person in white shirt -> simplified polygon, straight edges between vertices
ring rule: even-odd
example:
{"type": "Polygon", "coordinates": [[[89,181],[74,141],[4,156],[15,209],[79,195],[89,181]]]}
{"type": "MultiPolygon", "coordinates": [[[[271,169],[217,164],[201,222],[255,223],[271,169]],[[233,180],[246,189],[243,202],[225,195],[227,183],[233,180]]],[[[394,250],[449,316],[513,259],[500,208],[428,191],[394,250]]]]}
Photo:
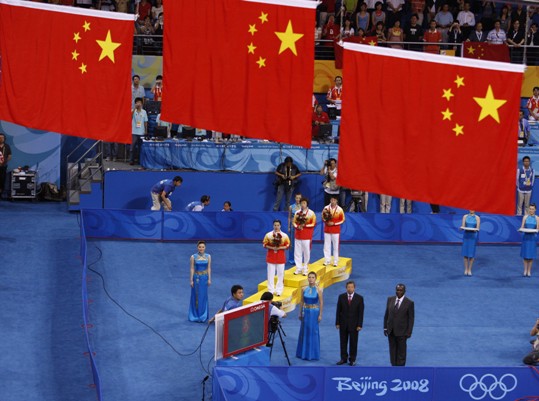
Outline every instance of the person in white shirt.
{"type": "Polygon", "coordinates": [[[499,20],[498,19],[495,23],[495,27],[488,33],[487,38],[487,42],[491,44],[502,44],[506,43],[506,39],[507,39],[505,31],[501,30],[501,25],[499,20]]]}
{"type": "Polygon", "coordinates": [[[457,20],[459,21],[464,38],[467,38],[475,25],[475,16],[470,10],[470,2],[464,2],[463,10],[459,12],[457,16],[457,20]]]}

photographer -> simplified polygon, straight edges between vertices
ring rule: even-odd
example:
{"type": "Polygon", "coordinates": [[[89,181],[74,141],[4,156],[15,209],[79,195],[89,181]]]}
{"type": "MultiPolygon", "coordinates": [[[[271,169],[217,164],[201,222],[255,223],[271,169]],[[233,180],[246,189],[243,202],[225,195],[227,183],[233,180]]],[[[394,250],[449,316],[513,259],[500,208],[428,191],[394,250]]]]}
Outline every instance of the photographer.
{"type": "Polygon", "coordinates": [[[265,301],[269,301],[270,303],[270,318],[274,316],[276,316],[279,318],[286,318],[287,314],[279,308],[283,307],[281,302],[272,302],[274,295],[270,292],[264,292],[261,297],[260,300],[265,301]]]}
{"type": "Polygon", "coordinates": [[[293,157],[287,156],[283,163],[279,164],[275,172],[276,178],[274,184],[277,189],[277,194],[275,203],[273,207],[273,211],[279,211],[283,196],[285,196],[286,208],[283,210],[289,210],[291,199],[294,188],[297,183],[301,173],[298,167],[293,162],[293,157]]]}
{"type": "Polygon", "coordinates": [[[523,363],[529,365],[539,365],[539,317],[530,332],[530,336],[537,336],[536,339],[532,341],[532,351],[523,358],[523,363]]]}
{"type": "Polygon", "coordinates": [[[337,161],[335,158],[331,158],[326,160],[323,166],[320,171],[320,174],[326,176],[323,182],[324,192],[324,207],[330,203],[330,199],[332,195],[338,195],[340,191],[340,187],[336,184],[337,172],[337,161]]]}

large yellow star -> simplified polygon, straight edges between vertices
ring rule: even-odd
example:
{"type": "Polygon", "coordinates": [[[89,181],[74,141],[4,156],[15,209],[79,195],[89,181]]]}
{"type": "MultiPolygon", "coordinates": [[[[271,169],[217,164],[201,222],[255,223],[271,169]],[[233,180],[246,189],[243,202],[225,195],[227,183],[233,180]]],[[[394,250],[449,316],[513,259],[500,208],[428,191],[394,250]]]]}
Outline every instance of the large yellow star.
{"type": "Polygon", "coordinates": [[[86,65],[83,63],[80,64],[82,65],[78,68],[81,70],[81,74],[87,73],[87,65],[86,65]]]}
{"type": "Polygon", "coordinates": [[[443,89],[443,93],[442,97],[446,98],[448,102],[449,100],[450,102],[451,97],[455,96],[452,93],[451,88],[449,89],[443,89]]]}
{"type": "Polygon", "coordinates": [[[465,86],[464,81],[464,77],[460,77],[458,74],[457,77],[455,81],[453,82],[456,83],[458,89],[459,88],[462,86],[465,86]]]}
{"type": "Polygon", "coordinates": [[[455,124],[455,128],[454,126],[453,131],[455,132],[456,136],[462,135],[464,134],[463,131],[464,126],[458,125],[460,124],[455,124]]]}
{"type": "Polygon", "coordinates": [[[287,49],[291,50],[293,54],[297,56],[296,43],[300,38],[304,36],[303,34],[294,33],[291,20],[289,20],[287,27],[285,32],[275,32],[275,33],[281,41],[281,47],[280,45],[279,55],[287,49]]]}
{"type": "Polygon", "coordinates": [[[471,46],[469,48],[468,46],[468,50],[467,48],[469,54],[474,54],[475,52],[475,48],[471,46]]]}
{"type": "Polygon", "coordinates": [[[266,60],[265,58],[259,57],[259,60],[256,62],[259,66],[259,68],[266,67],[266,63],[265,65],[266,60]]]}
{"type": "Polygon", "coordinates": [[[258,30],[256,28],[256,24],[250,25],[249,23],[249,29],[248,31],[251,35],[255,36],[254,35],[258,30]]]}
{"type": "Polygon", "coordinates": [[[261,14],[258,18],[260,19],[262,24],[266,22],[268,22],[268,14],[263,12],[261,12],[261,14]]]}
{"type": "Polygon", "coordinates": [[[474,99],[478,104],[481,108],[481,112],[478,121],[480,121],[489,116],[490,116],[498,123],[500,123],[498,109],[505,104],[507,100],[500,99],[496,99],[494,96],[491,85],[489,85],[486,94],[484,98],[474,97],[474,99]]]}
{"type": "Polygon", "coordinates": [[[109,29],[105,40],[96,40],[96,41],[101,48],[102,50],[100,55],[99,60],[100,61],[106,57],[107,57],[114,63],[115,61],[114,56],[114,52],[121,44],[122,43],[117,43],[112,41],[111,37],[111,33],[109,29]]]}
{"type": "Polygon", "coordinates": [[[251,42],[247,47],[248,47],[248,53],[254,54],[257,47],[251,42]]]}
{"type": "Polygon", "coordinates": [[[72,55],[72,60],[78,60],[78,56],[81,55],[75,50],[71,53],[72,55]]]}
{"type": "Polygon", "coordinates": [[[78,42],[81,38],[79,33],[78,32],[74,33],[73,41],[74,40],[77,44],[78,42]]]}
{"type": "Polygon", "coordinates": [[[90,22],[85,21],[83,25],[83,30],[84,28],[85,32],[91,29],[90,26],[90,22]]]}
{"type": "Polygon", "coordinates": [[[451,120],[451,117],[453,113],[449,110],[449,108],[445,109],[447,110],[441,112],[443,116],[443,120],[451,120]]]}

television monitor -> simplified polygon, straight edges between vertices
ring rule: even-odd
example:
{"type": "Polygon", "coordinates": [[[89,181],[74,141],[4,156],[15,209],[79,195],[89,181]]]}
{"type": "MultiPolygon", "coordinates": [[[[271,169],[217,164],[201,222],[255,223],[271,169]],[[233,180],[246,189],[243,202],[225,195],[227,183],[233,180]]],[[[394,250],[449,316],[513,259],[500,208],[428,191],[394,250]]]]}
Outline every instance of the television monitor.
{"type": "Polygon", "coordinates": [[[268,323],[270,314],[269,309],[269,302],[257,302],[216,315],[216,359],[229,357],[266,344],[268,336],[268,323]]]}
{"type": "Polygon", "coordinates": [[[167,138],[168,134],[168,130],[166,126],[156,126],[154,132],[154,137],[160,140],[163,140],[167,138]]]}
{"type": "Polygon", "coordinates": [[[319,127],[317,140],[321,141],[326,140],[332,136],[332,128],[333,128],[331,124],[321,124],[319,127]]]}
{"type": "Polygon", "coordinates": [[[196,129],[192,127],[186,126],[185,125],[182,127],[182,131],[181,138],[187,140],[192,140],[195,138],[196,134],[196,129]]]}

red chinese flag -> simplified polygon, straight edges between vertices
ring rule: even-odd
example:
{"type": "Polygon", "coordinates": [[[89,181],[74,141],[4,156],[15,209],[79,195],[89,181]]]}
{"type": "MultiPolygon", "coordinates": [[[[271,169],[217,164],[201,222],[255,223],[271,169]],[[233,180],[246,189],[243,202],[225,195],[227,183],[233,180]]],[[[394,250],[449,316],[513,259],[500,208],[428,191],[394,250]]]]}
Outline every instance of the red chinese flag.
{"type": "Polygon", "coordinates": [[[229,0],[209,1],[175,0],[167,3],[166,26],[164,33],[164,76],[167,81],[163,91],[162,116],[164,120],[206,129],[288,143],[310,148],[314,62],[314,27],[316,2],[308,0],[229,0]]]}
{"type": "MultiPolygon", "coordinates": [[[[364,37],[360,38],[355,36],[354,37],[350,37],[343,40],[343,42],[348,42],[365,44],[373,46],[377,46],[377,37],[375,36],[364,37]]],[[[342,63],[343,54],[343,50],[342,43],[338,42],[334,42],[335,69],[342,69],[343,61],[342,63]]]]}
{"type": "Polygon", "coordinates": [[[2,56],[2,72],[0,84],[0,119],[33,128],[88,138],[127,143],[131,142],[131,93],[130,82],[134,17],[125,14],[10,0],[0,0],[0,48],[2,56]]]}
{"type": "Polygon", "coordinates": [[[505,44],[491,44],[483,42],[464,42],[463,55],[467,58],[489,60],[493,61],[510,62],[510,56],[509,47],[505,44]]]}
{"type": "Polygon", "coordinates": [[[346,43],[343,74],[347,87],[342,100],[342,112],[338,183],[345,187],[437,204],[494,213],[515,214],[515,198],[517,147],[516,135],[522,78],[524,66],[464,59],[346,43]],[[368,101],[360,101],[359,93],[366,94],[368,101]]]}

